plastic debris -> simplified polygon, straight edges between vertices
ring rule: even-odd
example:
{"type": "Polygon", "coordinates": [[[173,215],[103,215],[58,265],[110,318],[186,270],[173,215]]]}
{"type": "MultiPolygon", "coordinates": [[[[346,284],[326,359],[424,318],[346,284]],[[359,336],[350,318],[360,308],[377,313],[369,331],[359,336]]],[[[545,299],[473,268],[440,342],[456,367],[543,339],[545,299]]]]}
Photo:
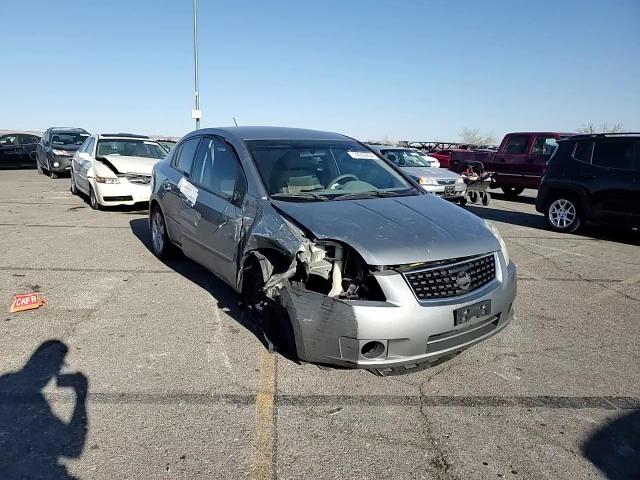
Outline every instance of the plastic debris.
{"type": "Polygon", "coordinates": [[[41,293],[37,292],[32,293],[20,294],[15,295],[13,303],[11,305],[9,310],[11,313],[39,308],[39,307],[47,305],[47,301],[42,297],[41,293]]]}

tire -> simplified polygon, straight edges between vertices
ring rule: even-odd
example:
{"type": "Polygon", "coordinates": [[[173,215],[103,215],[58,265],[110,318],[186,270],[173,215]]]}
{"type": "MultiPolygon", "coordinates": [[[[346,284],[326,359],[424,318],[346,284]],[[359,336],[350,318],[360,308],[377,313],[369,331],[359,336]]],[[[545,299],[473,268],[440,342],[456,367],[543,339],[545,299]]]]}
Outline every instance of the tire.
{"type": "Polygon", "coordinates": [[[151,214],[150,228],[151,238],[151,243],[152,251],[156,257],[162,260],[170,258],[173,253],[172,245],[167,233],[165,220],[161,210],[156,205],[151,214]]]}
{"type": "Polygon", "coordinates": [[[484,206],[488,206],[489,205],[491,200],[491,196],[489,192],[485,192],[483,196],[482,197],[482,203],[484,206]]]}
{"type": "Polygon", "coordinates": [[[78,195],[78,191],[75,182],[73,171],[71,171],[70,187],[70,191],[72,195],[78,195]]]}
{"type": "Polygon", "coordinates": [[[470,202],[474,204],[478,203],[479,199],[479,196],[477,192],[475,191],[473,191],[468,193],[469,198],[470,202]]]}
{"type": "Polygon", "coordinates": [[[89,200],[90,205],[93,210],[101,210],[101,206],[98,201],[94,188],[91,185],[89,188],[90,191],[89,200]]]}
{"type": "Polygon", "coordinates": [[[459,201],[460,202],[458,202],[461,207],[466,205],[467,203],[467,199],[466,197],[462,197],[459,201]]]}
{"type": "Polygon", "coordinates": [[[263,291],[264,281],[259,263],[255,260],[251,260],[244,270],[242,292],[242,302],[252,321],[261,329],[270,349],[277,351],[293,361],[299,361],[295,341],[295,336],[288,313],[277,300],[267,298],[263,291]]]}
{"type": "Polygon", "coordinates": [[[514,198],[521,194],[524,190],[524,188],[522,187],[501,187],[501,189],[506,197],[514,198]]]}
{"type": "Polygon", "coordinates": [[[557,232],[570,233],[577,231],[583,225],[583,215],[579,203],[576,198],[570,195],[556,195],[547,202],[545,209],[545,220],[550,229],[557,232]]]}

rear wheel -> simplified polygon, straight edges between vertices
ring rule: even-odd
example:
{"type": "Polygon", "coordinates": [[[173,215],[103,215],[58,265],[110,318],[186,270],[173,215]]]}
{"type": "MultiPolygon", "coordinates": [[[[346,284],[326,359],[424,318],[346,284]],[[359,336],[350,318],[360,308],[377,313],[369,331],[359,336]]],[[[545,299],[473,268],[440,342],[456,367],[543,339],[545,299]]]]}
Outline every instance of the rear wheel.
{"type": "Polygon", "coordinates": [[[579,229],[582,224],[582,215],[579,204],[574,197],[561,195],[550,199],[545,210],[545,219],[549,227],[554,231],[571,233],[579,229]]]}
{"type": "Polygon", "coordinates": [[[519,195],[524,191],[524,187],[501,187],[502,190],[505,196],[510,197],[515,197],[519,195]]]}

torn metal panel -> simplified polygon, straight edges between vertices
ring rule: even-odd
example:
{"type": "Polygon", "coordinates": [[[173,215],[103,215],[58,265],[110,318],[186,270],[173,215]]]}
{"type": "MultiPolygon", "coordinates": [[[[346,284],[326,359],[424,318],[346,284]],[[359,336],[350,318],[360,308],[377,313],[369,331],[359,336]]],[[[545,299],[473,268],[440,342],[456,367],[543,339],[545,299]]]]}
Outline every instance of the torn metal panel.
{"type": "Polygon", "coordinates": [[[342,358],[338,337],[358,338],[356,318],[352,306],[342,300],[312,291],[302,289],[288,283],[285,287],[280,290],[280,303],[287,309],[295,337],[296,346],[298,356],[305,361],[324,363],[334,363],[342,358]]]}

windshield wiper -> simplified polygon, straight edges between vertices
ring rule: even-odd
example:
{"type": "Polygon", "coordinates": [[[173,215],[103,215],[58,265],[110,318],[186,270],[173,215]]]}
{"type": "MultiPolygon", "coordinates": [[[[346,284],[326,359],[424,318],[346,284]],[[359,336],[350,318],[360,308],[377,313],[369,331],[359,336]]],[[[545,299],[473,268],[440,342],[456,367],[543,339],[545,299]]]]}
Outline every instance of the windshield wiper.
{"type": "Polygon", "coordinates": [[[325,196],[310,192],[299,192],[297,193],[276,193],[270,196],[271,198],[278,199],[297,199],[305,201],[327,201],[330,199],[325,196]]]}
{"type": "Polygon", "coordinates": [[[349,194],[344,194],[337,197],[336,196],[336,200],[348,200],[352,199],[375,198],[393,197],[400,196],[404,196],[411,195],[417,191],[414,189],[410,189],[408,190],[399,192],[397,191],[382,191],[378,190],[370,191],[357,192],[349,194]]]}

